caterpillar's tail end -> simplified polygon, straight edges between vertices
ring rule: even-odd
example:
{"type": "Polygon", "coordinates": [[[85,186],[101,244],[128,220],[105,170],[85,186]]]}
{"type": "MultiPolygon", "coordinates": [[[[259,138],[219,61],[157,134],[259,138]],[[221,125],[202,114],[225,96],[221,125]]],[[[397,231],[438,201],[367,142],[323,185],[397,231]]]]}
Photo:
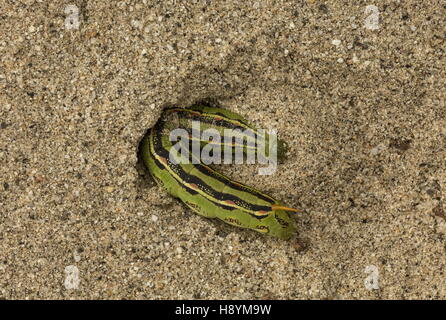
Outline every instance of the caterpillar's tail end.
{"type": "Polygon", "coordinates": [[[277,210],[281,210],[288,211],[296,213],[303,213],[303,210],[292,208],[280,205],[273,204],[272,206],[272,210],[274,211],[277,210]]]}

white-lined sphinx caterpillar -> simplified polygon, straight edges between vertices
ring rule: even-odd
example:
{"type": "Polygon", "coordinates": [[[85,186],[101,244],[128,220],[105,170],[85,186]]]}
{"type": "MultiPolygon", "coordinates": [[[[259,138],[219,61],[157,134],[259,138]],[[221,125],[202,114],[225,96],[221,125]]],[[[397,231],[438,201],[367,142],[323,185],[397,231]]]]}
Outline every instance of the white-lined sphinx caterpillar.
{"type": "MultiPolygon", "coordinates": [[[[241,129],[257,137],[260,131],[239,115],[224,109],[205,106],[194,106],[189,108],[171,108],[165,109],[160,119],[148,132],[142,141],[141,148],[142,159],[157,183],[162,186],[172,195],[178,198],[194,211],[205,217],[212,218],[217,218],[232,225],[247,228],[283,239],[289,239],[294,232],[295,228],[289,212],[298,212],[298,210],[286,207],[272,197],[263,193],[256,189],[232,180],[202,163],[194,163],[190,161],[180,162],[174,161],[170,158],[173,144],[168,133],[173,129],[181,128],[191,133],[191,121],[198,121],[206,128],[215,130],[223,135],[225,129],[241,129]]],[[[279,158],[284,154],[285,145],[281,142],[277,143],[279,158]]],[[[199,140],[200,146],[206,146],[210,141],[199,140]]],[[[246,152],[249,147],[249,143],[242,143],[242,147],[246,152]]],[[[200,139],[191,134],[190,139],[200,139]]],[[[253,143],[253,148],[258,147],[253,143]]],[[[231,148],[235,146],[232,142],[231,148]]]]}

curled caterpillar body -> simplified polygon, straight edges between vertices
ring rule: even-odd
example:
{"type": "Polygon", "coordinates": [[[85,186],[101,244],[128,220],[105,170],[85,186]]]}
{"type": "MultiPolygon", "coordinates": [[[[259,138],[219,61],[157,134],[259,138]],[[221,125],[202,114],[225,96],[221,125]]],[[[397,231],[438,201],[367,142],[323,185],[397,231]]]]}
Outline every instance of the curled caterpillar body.
{"type": "MultiPolygon", "coordinates": [[[[144,162],[157,183],[166,189],[168,193],[178,198],[196,213],[209,218],[217,218],[227,223],[243,228],[247,228],[283,239],[289,239],[295,231],[294,225],[290,213],[299,211],[285,206],[276,199],[256,189],[231,179],[197,160],[192,151],[187,159],[174,148],[174,144],[169,134],[173,129],[182,129],[189,134],[190,140],[197,139],[201,149],[212,142],[193,136],[191,131],[192,121],[198,121],[207,129],[212,129],[224,136],[224,129],[243,129],[248,138],[238,146],[246,153],[251,148],[258,148],[256,144],[249,144],[250,137],[256,138],[262,133],[240,116],[225,109],[202,106],[195,106],[190,108],[170,108],[165,110],[157,123],[151,128],[143,139],[141,146],[141,155],[144,162]]],[[[276,144],[280,158],[284,153],[285,145],[280,142],[276,144]]],[[[268,136],[265,136],[266,144],[271,143],[268,136]]]]}

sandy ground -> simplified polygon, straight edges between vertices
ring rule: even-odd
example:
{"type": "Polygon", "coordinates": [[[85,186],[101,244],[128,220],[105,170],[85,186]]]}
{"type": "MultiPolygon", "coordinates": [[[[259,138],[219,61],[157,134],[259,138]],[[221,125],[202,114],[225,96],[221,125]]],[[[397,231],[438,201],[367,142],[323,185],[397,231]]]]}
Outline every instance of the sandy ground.
{"type": "Polygon", "coordinates": [[[446,189],[445,24],[446,9],[444,1],[226,1],[66,1],[0,0],[0,298],[63,299],[72,298],[187,299],[345,299],[446,298],[446,219],[444,194],[446,189]],[[274,127],[290,146],[289,157],[273,176],[257,176],[252,165],[226,169],[235,178],[259,188],[293,206],[301,206],[308,212],[295,218],[299,232],[291,241],[283,241],[202,218],[157,187],[137,159],[137,146],[145,131],[153,125],[166,105],[186,106],[205,99],[242,114],[262,128],[274,127]]]}

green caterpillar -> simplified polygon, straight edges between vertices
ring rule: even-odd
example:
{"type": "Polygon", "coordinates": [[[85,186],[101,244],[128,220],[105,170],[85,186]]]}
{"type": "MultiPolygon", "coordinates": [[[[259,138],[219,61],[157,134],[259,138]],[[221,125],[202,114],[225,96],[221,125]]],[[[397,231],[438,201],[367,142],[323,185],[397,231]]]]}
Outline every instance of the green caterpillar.
{"type": "MultiPolygon", "coordinates": [[[[203,129],[212,129],[223,136],[225,129],[238,129],[250,133],[253,139],[260,136],[261,132],[239,115],[224,109],[205,106],[195,106],[188,108],[171,108],[165,109],[159,121],[148,132],[143,139],[141,145],[141,155],[144,162],[157,183],[166,189],[169,194],[178,198],[196,213],[208,218],[217,218],[227,223],[243,228],[247,228],[283,239],[289,239],[296,230],[289,212],[298,212],[298,210],[284,206],[276,199],[242,183],[234,181],[199,161],[192,162],[197,159],[193,152],[189,153],[190,157],[183,162],[170,158],[172,154],[176,155],[177,160],[185,160],[176,149],[171,152],[174,145],[169,135],[172,130],[180,128],[188,132],[190,140],[198,140],[201,150],[214,142],[194,136],[191,127],[192,121],[199,121],[203,129]]],[[[245,155],[250,148],[259,147],[246,141],[240,142],[232,142],[229,147],[234,148],[242,148],[245,155]]],[[[278,141],[277,146],[279,159],[283,156],[285,151],[285,143],[278,141]]],[[[264,136],[267,147],[270,142],[268,135],[264,136]]],[[[249,134],[247,140],[251,139],[249,134]]]]}

